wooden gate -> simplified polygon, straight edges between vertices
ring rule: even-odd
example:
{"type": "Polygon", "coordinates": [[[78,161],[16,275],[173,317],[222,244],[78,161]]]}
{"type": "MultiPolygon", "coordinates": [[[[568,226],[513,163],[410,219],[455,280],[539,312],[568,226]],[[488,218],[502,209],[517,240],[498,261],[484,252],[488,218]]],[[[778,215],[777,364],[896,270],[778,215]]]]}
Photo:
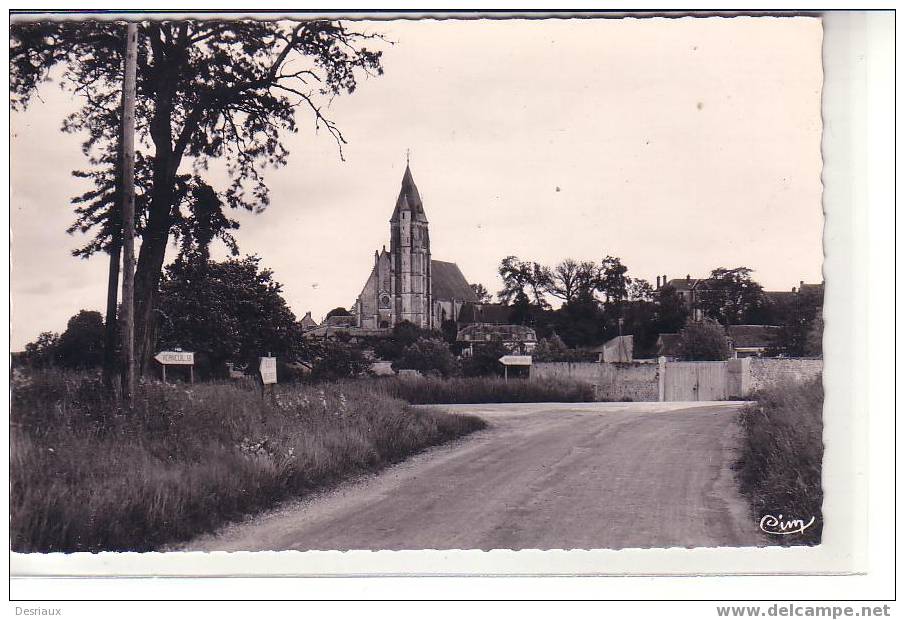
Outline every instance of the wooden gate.
{"type": "Polygon", "coordinates": [[[669,362],[665,364],[665,370],[664,401],[701,401],[724,400],[728,397],[728,371],[726,362],[669,362]]]}

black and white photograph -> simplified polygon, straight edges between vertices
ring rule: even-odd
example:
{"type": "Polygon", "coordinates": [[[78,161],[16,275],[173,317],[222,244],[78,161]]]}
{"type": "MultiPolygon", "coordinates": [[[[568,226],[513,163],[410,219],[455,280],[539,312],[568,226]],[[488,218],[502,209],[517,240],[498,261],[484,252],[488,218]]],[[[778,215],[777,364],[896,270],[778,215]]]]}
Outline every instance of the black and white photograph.
{"type": "Polygon", "coordinates": [[[824,17],[820,13],[465,15],[13,12],[10,17],[10,206],[9,533],[12,562],[133,552],[179,558],[219,552],[405,551],[751,550],[755,553],[819,553],[830,530],[844,538],[852,524],[823,510],[837,480],[824,470],[826,365],[840,367],[823,327],[845,321],[825,308],[825,292],[833,288],[825,213],[824,17]]]}

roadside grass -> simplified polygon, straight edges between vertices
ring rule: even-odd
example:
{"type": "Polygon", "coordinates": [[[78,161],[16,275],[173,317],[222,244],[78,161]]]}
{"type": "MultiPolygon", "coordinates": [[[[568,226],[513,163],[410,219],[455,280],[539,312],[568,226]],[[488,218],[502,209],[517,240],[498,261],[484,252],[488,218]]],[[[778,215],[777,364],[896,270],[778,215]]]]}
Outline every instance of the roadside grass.
{"type": "Polygon", "coordinates": [[[594,402],[594,391],[591,385],[574,381],[550,380],[530,381],[526,379],[511,379],[509,381],[496,377],[454,378],[445,379],[428,377],[410,379],[388,378],[374,379],[370,381],[374,393],[379,393],[414,404],[456,404],[554,402],[594,402]]]}
{"type": "Polygon", "coordinates": [[[736,464],[736,472],[742,492],[747,496],[757,519],[770,515],[785,520],[802,518],[806,524],[814,516],[814,524],[800,534],[782,535],[770,535],[774,541],[785,545],[808,544],[820,544],[823,526],[822,507],[823,494],[821,477],[823,452],[823,390],[821,376],[801,384],[781,383],[755,393],[755,402],[745,407],[739,414],[743,435],[741,455],[736,464]]]}
{"type": "Polygon", "coordinates": [[[20,552],[151,551],[166,543],[182,541],[253,512],[354,475],[378,470],[424,449],[484,428],[484,422],[477,417],[415,409],[386,393],[372,391],[368,383],[278,387],[273,398],[229,383],[182,386],[153,383],[139,387],[133,411],[126,413],[108,398],[98,380],[81,375],[44,371],[13,386],[10,415],[10,549],[20,552]]]}

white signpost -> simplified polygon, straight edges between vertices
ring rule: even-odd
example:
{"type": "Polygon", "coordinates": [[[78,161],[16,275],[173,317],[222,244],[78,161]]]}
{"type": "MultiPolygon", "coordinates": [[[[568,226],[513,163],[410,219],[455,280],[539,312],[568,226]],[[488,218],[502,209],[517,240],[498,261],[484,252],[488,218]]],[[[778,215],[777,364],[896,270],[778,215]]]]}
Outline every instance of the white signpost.
{"type": "Polygon", "coordinates": [[[194,382],[193,372],[194,356],[194,352],[172,351],[161,351],[153,358],[160,363],[162,367],[162,378],[165,383],[166,379],[166,365],[188,365],[190,373],[190,382],[194,382]]]}
{"type": "Polygon", "coordinates": [[[504,365],[504,377],[508,382],[508,366],[525,367],[530,367],[532,363],[532,356],[528,355],[503,355],[498,361],[504,365]]]}
{"type": "Polygon", "coordinates": [[[261,375],[262,383],[265,385],[277,383],[277,376],[276,357],[261,357],[260,362],[259,371],[261,375]]]}

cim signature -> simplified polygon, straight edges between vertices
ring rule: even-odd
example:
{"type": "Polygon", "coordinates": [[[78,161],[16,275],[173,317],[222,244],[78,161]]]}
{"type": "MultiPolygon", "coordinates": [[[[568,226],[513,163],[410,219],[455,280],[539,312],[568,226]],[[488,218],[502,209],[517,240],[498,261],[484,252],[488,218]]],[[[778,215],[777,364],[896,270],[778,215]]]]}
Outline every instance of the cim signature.
{"type": "Polygon", "coordinates": [[[812,516],[810,520],[806,524],[803,519],[783,519],[782,513],[777,516],[767,514],[762,517],[759,525],[761,530],[769,534],[782,535],[797,534],[802,533],[815,522],[815,517],[812,516]]]}

